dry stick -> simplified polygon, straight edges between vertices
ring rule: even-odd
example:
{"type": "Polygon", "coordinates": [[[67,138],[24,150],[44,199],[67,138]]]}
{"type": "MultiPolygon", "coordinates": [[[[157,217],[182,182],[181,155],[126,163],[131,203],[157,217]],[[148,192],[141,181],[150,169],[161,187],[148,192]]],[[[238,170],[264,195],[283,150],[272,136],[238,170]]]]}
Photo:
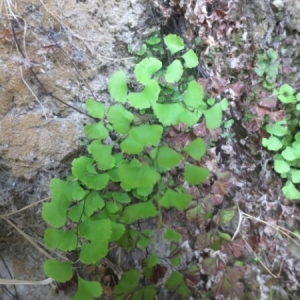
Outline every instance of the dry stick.
{"type": "Polygon", "coordinates": [[[55,259],[50,255],[35,242],[30,236],[20,229],[12,222],[7,218],[3,216],[0,215],[0,218],[4,220],[17,230],[22,236],[26,239],[36,248],[44,255],[48,258],[51,259],[55,259]]]}
{"type": "Polygon", "coordinates": [[[21,65],[20,67],[20,71],[21,77],[23,82],[27,88],[31,93],[36,100],[40,105],[42,109],[44,115],[47,120],[47,117],[45,109],[43,105],[35,94],[30,87],[24,78],[23,74],[23,70],[21,65]]]}
{"type": "Polygon", "coordinates": [[[43,199],[42,199],[33,203],[22,208],[18,210],[4,215],[0,215],[0,217],[7,217],[20,212],[25,210],[37,204],[45,201],[50,199],[50,197],[48,197],[43,199]]]}
{"type": "Polygon", "coordinates": [[[47,278],[47,279],[40,281],[28,281],[24,280],[8,279],[0,279],[0,285],[46,285],[54,281],[52,278],[47,278]]]}

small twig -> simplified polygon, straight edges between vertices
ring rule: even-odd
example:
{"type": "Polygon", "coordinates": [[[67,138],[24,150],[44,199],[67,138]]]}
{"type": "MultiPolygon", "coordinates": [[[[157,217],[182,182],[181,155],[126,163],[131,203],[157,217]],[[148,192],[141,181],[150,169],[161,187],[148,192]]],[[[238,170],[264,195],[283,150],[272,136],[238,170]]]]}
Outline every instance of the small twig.
{"type": "Polygon", "coordinates": [[[35,206],[35,205],[50,199],[50,197],[49,197],[42,199],[33,203],[22,208],[18,210],[4,215],[0,215],[0,217],[6,217],[10,216],[14,214],[16,214],[29,208],[33,206],[35,206]]]}
{"type": "Polygon", "coordinates": [[[28,281],[24,280],[8,279],[0,279],[0,285],[45,285],[49,284],[54,281],[52,278],[47,278],[47,279],[40,281],[28,281]]]}
{"type": "Polygon", "coordinates": [[[51,256],[35,242],[30,236],[20,229],[12,222],[7,218],[3,216],[0,215],[0,218],[4,220],[13,227],[27,240],[37,249],[44,255],[48,258],[51,259],[55,259],[51,256]]]}

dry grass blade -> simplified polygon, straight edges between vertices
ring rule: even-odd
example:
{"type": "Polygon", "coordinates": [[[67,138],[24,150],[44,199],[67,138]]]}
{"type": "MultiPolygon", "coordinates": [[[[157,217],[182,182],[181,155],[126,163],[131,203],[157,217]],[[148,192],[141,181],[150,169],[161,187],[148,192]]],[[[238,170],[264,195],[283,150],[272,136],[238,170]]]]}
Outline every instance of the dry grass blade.
{"type": "Polygon", "coordinates": [[[4,215],[0,215],[0,217],[7,217],[21,212],[31,207],[36,205],[37,204],[44,202],[45,202],[45,201],[50,199],[50,197],[49,197],[42,199],[33,203],[22,208],[18,210],[4,215]]]}
{"type": "Polygon", "coordinates": [[[51,259],[55,259],[50,255],[43,249],[27,234],[19,228],[13,223],[10,220],[3,216],[0,216],[0,218],[4,220],[13,227],[27,240],[37,249],[44,255],[48,258],[51,259]]]}
{"type": "Polygon", "coordinates": [[[40,281],[29,281],[23,280],[5,279],[0,279],[0,285],[45,285],[49,284],[54,281],[52,278],[47,278],[47,279],[40,281]]]}

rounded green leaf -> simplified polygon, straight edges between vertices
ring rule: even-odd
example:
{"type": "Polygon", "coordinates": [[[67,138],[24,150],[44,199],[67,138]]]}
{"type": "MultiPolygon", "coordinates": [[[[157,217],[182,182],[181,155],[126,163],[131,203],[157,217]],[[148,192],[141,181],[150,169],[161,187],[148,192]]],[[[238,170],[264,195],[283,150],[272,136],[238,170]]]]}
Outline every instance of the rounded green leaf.
{"type": "Polygon", "coordinates": [[[291,181],[287,181],[287,182],[283,188],[282,189],[284,195],[290,200],[300,200],[300,192],[296,189],[294,185],[291,181]]]}
{"type": "Polygon", "coordinates": [[[123,204],[130,203],[131,201],[131,199],[127,193],[115,192],[114,193],[113,191],[112,196],[114,200],[115,201],[123,204]]]}
{"type": "Polygon", "coordinates": [[[79,202],[79,203],[73,206],[68,210],[67,215],[70,220],[74,222],[80,222],[78,221],[84,218],[83,211],[84,213],[84,204],[83,202],[79,202]]]}
{"type": "Polygon", "coordinates": [[[273,125],[268,125],[265,127],[267,132],[271,134],[279,137],[283,136],[287,133],[288,129],[287,125],[287,121],[285,120],[286,119],[282,120],[272,124],[273,125]]]}
{"type": "Polygon", "coordinates": [[[174,83],[179,81],[180,80],[183,73],[183,68],[181,62],[178,60],[174,60],[167,68],[165,76],[166,82],[170,83],[174,83]]]}
{"type": "Polygon", "coordinates": [[[226,111],[227,110],[229,106],[229,102],[228,102],[227,98],[223,98],[220,102],[220,103],[222,110],[222,111],[226,111]]]}
{"type": "Polygon", "coordinates": [[[284,159],[288,161],[292,161],[296,159],[297,157],[297,151],[295,151],[295,149],[289,146],[287,146],[284,151],[281,152],[283,153],[281,153],[284,159]]]}
{"type": "Polygon", "coordinates": [[[158,200],[159,205],[166,208],[173,207],[178,208],[176,209],[181,210],[186,209],[192,199],[192,196],[189,194],[178,192],[176,192],[172,191],[174,190],[168,189],[164,195],[158,200]]]}
{"type": "Polygon", "coordinates": [[[79,257],[80,262],[84,264],[95,264],[106,256],[108,252],[108,241],[106,240],[102,240],[100,234],[99,238],[100,240],[95,241],[87,244],[82,245],[79,257]]]}
{"type": "Polygon", "coordinates": [[[100,122],[96,123],[87,125],[84,126],[84,131],[87,138],[92,139],[106,139],[108,136],[108,131],[102,122],[100,122]]]}
{"type": "Polygon", "coordinates": [[[58,203],[54,202],[49,202],[51,203],[44,203],[42,207],[42,218],[50,225],[57,228],[61,227],[65,224],[67,215],[67,207],[64,207],[58,203]]]}
{"type": "Polygon", "coordinates": [[[103,173],[101,174],[90,174],[85,177],[84,178],[84,184],[89,188],[97,190],[101,190],[105,188],[107,185],[109,181],[109,176],[107,173],[103,173]]]}
{"type": "Polygon", "coordinates": [[[209,109],[203,112],[204,113],[206,125],[208,129],[213,130],[211,129],[216,129],[220,127],[222,120],[222,108],[220,104],[218,103],[217,103],[209,109]]]}
{"type": "Polygon", "coordinates": [[[78,158],[73,160],[72,163],[72,172],[74,176],[80,180],[84,179],[85,176],[89,174],[97,174],[97,173],[94,166],[93,167],[94,161],[92,158],[84,156],[82,156],[78,158]]]}
{"type": "Polygon", "coordinates": [[[103,240],[107,240],[108,241],[110,237],[112,232],[111,227],[111,221],[108,219],[101,219],[99,220],[92,217],[88,218],[79,224],[78,229],[79,234],[86,239],[92,241],[98,241],[101,236],[102,241],[103,240]]]}
{"type": "Polygon", "coordinates": [[[130,128],[130,125],[133,120],[134,117],[132,113],[126,109],[121,105],[116,105],[109,108],[108,113],[109,120],[112,125],[114,130],[119,133],[124,134],[128,132],[130,128]]]}
{"type": "Polygon", "coordinates": [[[53,279],[59,282],[65,282],[69,281],[72,277],[73,274],[71,262],[67,261],[68,262],[63,262],[55,260],[46,260],[43,267],[44,271],[44,272],[48,277],[53,279]]]}
{"type": "Polygon", "coordinates": [[[277,159],[275,159],[274,166],[274,168],[276,172],[281,174],[282,173],[286,173],[290,170],[290,166],[283,160],[277,159]]]}
{"type": "Polygon", "coordinates": [[[112,241],[117,241],[122,237],[126,230],[124,225],[119,223],[111,222],[112,228],[112,233],[109,241],[111,242],[112,241]]]}
{"type": "Polygon", "coordinates": [[[184,110],[180,117],[180,121],[190,127],[196,124],[199,120],[202,115],[202,112],[199,110],[195,110],[194,112],[187,110],[189,109],[184,109],[184,110]]]}
{"type": "Polygon", "coordinates": [[[92,155],[93,159],[97,162],[97,167],[101,170],[107,170],[113,168],[115,164],[115,158],[112,154],[112,151],[113,145],[105,145],[100,142],[101,141],[95,140],[88,147],[88,152],[92,155]]]}
{"type": "Polygon", "coordinates": [[[190,144],[183,148],[183,150],[189,154],[194,160],[199,160],[206,152],[206,145],[203,139],[199,137],[192,141],[190,144]]]}
{"type": "Polygon", "coordinates": [[[120,221],[124,224],[129,224],[139,220],[145,219],[152,218],[157,216],[158,212],[152,201],[146,201],[148,202],[139,203],[126,206],[121,217],[120,221]]]}
{"type": "Polygon", "coordinates": [[[122,71],[118,71],[113,74],[113,75],[109,80],[108,84],[109,92],[111,96],[114,100],[118,102],[125,103],[127,98],[127,87],[126,76],[124,72],[122,71]]]}
{"type": "Polygon", "coordinates": [[[153,105],[157,102],[159,93],[160,93],[160,88],[157,82],[153,80],[147,82],[144,89],[140,92],[136,93],[129,93],[128,98],[130,105],[137,109],[144,109],[148,108],[152,105],[153,105]]]}
{"type": "Polygon", "coordinates": [[[95,118],[99,118],[100,119],[104,116],[105,110],[105,106],[103,103],[99,103],[98,101],[88,98],[85,103],[86,109],[89,115],[95,118]]]}
{"type": "Polygon", "coordinates": [[[183,99],[185,103],[188,107],[194,108],[198,108],[201,103],[203,103],[203,99],[204,93],[203,87],[193,80],[194,81],[189,82],[188,86],[183,96],[183,99]]]}
{"type": "Polygon", "coordinates": [[[164,235],[164,239],[166,239],[168,241],[180,241],[182,238],[181,234],[177,231],[170,228],[166,228],[165,234],[164,235]]]}
{"type": "Polygon", "coordinates": [[[159,70],[162,66],[162,62],[157,59],[153,57],[149,57],[151,58],[146,58],[144,59],[139,63],[135,66],[135,74],[137,81],[138,81],[143,84],[146,85],[151,81],[153,74],[159,70]]]}
{"type": "Polygon", "coordinates": [[[150,187],[154,186],[160,178],[160,175],[152,168],[148,165],[144,164],[142,164],[136,160],[132,160],[129,164],[121,164],[119,167],[118,172],[121,183],[131,189],[150,187]]]}
{"type": "Polygon", "coordinates": [[[58,249],[66,252],[69,251],[75,250],[77,246],[78,241],[77,236],[73,230],[67,230],[65,231],[53,228],[47,228],[44,235],[44,240],[46,247],[53,250],[58,249]]]}
{"type": "Polygon", "coordinates": [[[120,206],[119,204],[114,202],[106,201],[106,206],[105,208],[107,213],[111,214],[115,214],[119,212],[120,210],[120,206]]]}
{"type": "Polygon", "coordinates": [[[85,216],[89,217],[90,216],[95,212],[103,208],[105,204],[103,199],[102,199],[97,191],[91,191],[86,198],[84,204],[84,210],[85,216]]]}
{"type": "Polygon", "coordinates": [[[155,161],[158,166],[168,168],[172,168],[178,165],[182,158],[182,156],[174,150],[168,147],[161,147],[159,148],[154,148],[150,153],[151,158],[155,161]]]}
{"type": "Polygon", "coordinates": [[[292,182],[295,183],[300,183],[300,170],[292,169],[290,170],[292,182]]]}
{"type": "Polygon", "coordinates": [[[192,185],[196,185],[202,183],[206,180],[209,175],[209,170],[206,168],[195,166],[190,164],[186,164],[185,170],[184,173],[184,178],[188,183],[192,185]]]}
{"type": "Polygon", "coordinates": [[[128,154],[139,154],[143,151],[144,147],[141,143],[131,136],[129,135],[128,137],[121,142],[120,147],[122,151],[128,154]]]}
{"type": "Polygon", "coordinates": [[[163,128],[162,126],[158,125],[154,125],[144,124],[146,125],[142,125],[132,128],[129,133],[133,138],[143,146],[145,147],[152,146],[158,144],[162,136],[163,128]]]}
{"type": "Polygon", "coordinates": [[[135,292],[132,296],[131,300],[151,299],[155,299],[157,294],[157,290],[155,285],[150,285],[152,286],[145,286],[140,289],[140,290],[135,292]]]}
{"type": "Polygon", "coordinates": [[[153,107],[154,112],[160,123],[161,123],[165,126],[176,125],[180,122],[180,118],[185,109],[184,108],[182,104],[178,103],[173,103],[175,104],[155,104],[153,107]]]}
{"type": "Polygon", "coordinates": [[[73,182],[70,182],[66,181],[56,178],[55,178],[51,180],[50,185],[50,189],[52,202],[54,202],[60,205],[64,208],[68,207],[70,203],[71,200],[79,200],[83,199],[86,193],[86,192],[80,185],[77,181],[73,182]]]}
{"type": "Polygon", "coordinates": [[[94,298],[99,297],[102,295],[102,287],[100,283],[96,281],[88,281],[84,280],[78,276],[78,289],[72,300],[94,300],[94,298]]]}
{"type": "Polygon", "coordinates": [[[182,39],[178,36],[174,34],[170,34],[164,38],[164,41],[166,45],[170,51],[172,55],[177,52],[183,49],[184,49],[184,43],[182,39]]]}
{"type": "Polygon", "coordinates": [[[140,271],[134,269],[130,269],[130,270],[124,273],[123,274],[121,279],[118,283],[114,288],[114,299],[127,299],[129,295],[131,295],[137,288],[139,284],[140,271]]]}
{"type": "Polygon", "coordinates": [[[177,290],[180,285],[183,284],[184,280],[183,274],[179,273],[180,272],[173,271],[171,275],[167,280],[165,283],[166,288],[171,291],[177,290]]]}
{"type": "Polygon", "coordinates": [[[295,97],[293,96],[294,90],[291,86],[287,84],[283,84],[280,88],[279,90],[278,97],[279,100],[284,103],[291,103],[295,102],[295,97]]]}
{"type": "Polygon", "coordinates": [[[191,49],[189,50],[183,55],[182,56],[185,61],[187,67],[189,68],[193,68],[197,66],[199,62],[198,58],[195,52],[191,49]]]}
{"type": "Polygon", "coordinates": [[[271,136],[271,137],[267,139],[268,138],[263,138],[262,141],[262,145],[268,149],[268,150],[273,151],[277,151],[283,147],[282,143],[277,137],[273,136],[271,136]]]}
{"type": "Polygon", "coordinates": [[[144,124],[146,125],[142,125],[135,127],[133,127],[129,132],[129,136],[125,139],[123,141],[120,145],[121,149],[125,152],[129,154],[137,154],[141,153],[144,147],[152,146],[158,144],[161,138],[163,130],[163,127],[159,125],[152,125],[144,124]]]}

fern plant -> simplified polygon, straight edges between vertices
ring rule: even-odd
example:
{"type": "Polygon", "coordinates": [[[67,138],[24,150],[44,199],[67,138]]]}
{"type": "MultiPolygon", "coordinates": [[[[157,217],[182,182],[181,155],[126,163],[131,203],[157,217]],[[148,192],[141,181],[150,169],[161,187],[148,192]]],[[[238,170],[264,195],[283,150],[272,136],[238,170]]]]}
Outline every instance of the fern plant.
{"type": "MultiPolygon", "coordinates": [[[[151,242],[152,234],[151,228],[138,230],[132,225],[139,221],[154,218],[161,220],[163,211],[170,208],[182,211],[189,208],[187,215],[191,219],[198,215],[197,206],[193,204],[192,197],[183,187],[184,181],[191,186],[198,186],[208,178],[210,172],[207,168],[199,166],[199,160],[206,154],[206,143],[199,137],[183,147],[174,149],[164,138],[170,127],[181,123],[190,128],[203,117],[208,129],[219,128],[222,120],[222,110],[226,109],[226,100],[217,103],[214,99],[205,99],[203,88],[192,78],[185,75],[198,64],[198,59],[193,50],[184,51],[184,41],[176,35],[169,35],[163,40],[174,59],[171,64],[165,67],[160,59],[148,56],[136,64],[134,71],[137,82],[142,87],[141,91],[129,91],[126,75],[121,71],[115,72],[108,82],[109,93],[114,102],[108,107],[92,99],[87,99],[85,104],[88,114],[100,121],[84,126],[85,135],[90,141],[87,147],[87,154],[74,159],[72,163],[72,174],[65,180],[54,178],[50,182],[51,202],[43,204],[42,217],[51,226],[45,232],[44,241],[47,248],[67,252],[76,250],[79,254],[78,261],[84,265],[92,264],[97,265],[108,253],[110,245],[114,243],[120,247],[146,249],[151,242]],[[171,174],[172,169],[179,166],[183,171],[183,179],[175,184],[171,174]],[[109,135],[112,142],[107,143],[109,135]]],[[[140,286],[141,275],[149,279],[154,268],[160,265],[160,258],[153,252],[141,270],[131,269],[124,273],[121,280],[114,289],[114,299],[153,299],[158,292],[155,284],[140,286]]],[[[94,299],[103,293],[101,283],[80,278],[73,261],[48,260],[44,264],[44,273],[59,282],[68,282],[76,271],[78,280],[78,289],[72,300],[94,299]]],[[[164,286],[171,291],[177,291],[183,299],[189,297],[191,292],[182,274],[174,269],[164,286]]],[[[174,243],[181,239],[181,234],[162,224],[166,240],[171,242],[171,254],[174,249],[174,243]]],[[[215,222],[220,226],[230,221],[233,216],[232,211],[224,210],[214,217],[215,222]]],[[[219,241],[216,250],[223,240],[227,241],[230,237],[217,231],[205,243],[208,247],[212,238],[219,241]]],[[[180,261],[175,254],[170,256],[170,263],[176,266],[180,261]]],[[[200,206],[200,210],[209,217],[208,206],[200,206]]]]}
{"type": "Polygon", "coordinates": [[[278,91],[274,91],[277,95],[278,100],[284,105],[285,114],[282,120],[268,124],[265,127],[266,131],[270,134],[270,138],[263,138],[262,143],[268,150],[276,152],[274,159],[274,168],[276,172],[280,174],[282,178],[286,180],[284,187],[282,189],[284,195],[291,200],[300,200],[300,196],[299,187],[295,186],[300,183],[300,134],[298,131],[299,127],[300,105],[300,93],[296,94],[293,88],[287,84],[283,84],[278,91]]]}

